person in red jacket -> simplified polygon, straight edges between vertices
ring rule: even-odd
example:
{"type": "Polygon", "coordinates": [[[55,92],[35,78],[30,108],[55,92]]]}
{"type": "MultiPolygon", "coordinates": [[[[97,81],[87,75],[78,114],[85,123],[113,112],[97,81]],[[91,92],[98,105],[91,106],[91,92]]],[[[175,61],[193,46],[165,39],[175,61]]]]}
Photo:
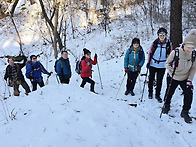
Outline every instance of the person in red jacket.
{"type": "Polygon", "coordinates": [[[84,87],[86,83],[87,82],[91,84],[90,89],[91,92],[96,93],[94,90],[94,88],[95,82],[91,79],[92,77],[92,65],[96,65],[97,63],[97,54],[95,54],[94,59],[93,61],[91,58],[91,53],[88,49],[84,48],[83,50],[84,52],[84,56],[82,57],[81,66],[82,67],[81,74],[82,82],[80,86],[80,87],[84,88],[84,87]]]}

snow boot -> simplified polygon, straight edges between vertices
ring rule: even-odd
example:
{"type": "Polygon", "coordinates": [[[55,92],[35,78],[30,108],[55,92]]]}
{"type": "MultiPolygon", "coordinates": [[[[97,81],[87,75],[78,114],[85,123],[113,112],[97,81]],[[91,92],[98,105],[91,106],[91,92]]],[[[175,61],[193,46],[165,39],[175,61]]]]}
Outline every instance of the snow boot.
{"type": "Polygon", "coordinates": [[[131,92],[127,90],[126,90],[125,93],[125,95],[127,95],[131,92]]]}
{"type": "Polygon", "coordinates": [[[92,93],[97,94],[99,94],[93,90],[91,90],[92,93]]]}
{"type": "Polygon", "coordinates": [[[131,96],[135,96],[135,93],[131,90],[130,92],[131,96]]]}
{"type": "Polygon", "coordinates": [[[170,105],[166,104],[165,103],[162,109],[162,113],[164,114],[168,114],[168,113],[170,109],[170,105]]]}
{"type": "Polygon", "coordinates": [[[20,94],[21,93],[17,90],[14,90],[14,96],[19,96],[20,94]]]}
{"type": "Polygon", "coordinates": [[[159,103],[162,103],[162,99],[161,99],[160,95],[156,95],[155,97],[159,103]]]}
{"type": "Polygon", "coordinates": [[[186,123],[192,123],[192,119],[189,115],[188,113],[190,113],[188,111],[184,110],[182,110],[181,115],[180,113],[181,117],[183,117],[186,123]]]}
{"type": "Polygon", "coordinates": [[[154,94],[150,93],[149,92],[148,98],[151,99],[154,97],[152,95],[154,94]]]}

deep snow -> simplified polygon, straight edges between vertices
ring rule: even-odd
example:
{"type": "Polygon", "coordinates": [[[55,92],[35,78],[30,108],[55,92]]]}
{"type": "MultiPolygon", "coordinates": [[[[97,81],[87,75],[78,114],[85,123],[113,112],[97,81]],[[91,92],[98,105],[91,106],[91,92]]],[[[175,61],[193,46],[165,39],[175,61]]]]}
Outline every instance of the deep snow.
{"type": "MultiPolygon", "coordinates": [[[[124,96],[126,77],[116,100],[115,97],[124,75],[123,66],[124,53],[130,44],[132,38],[137,37],[141,38],[142,45],[147,53],[152,41],[157,37],[153,35],[147,39],[140,37],[142,33],[147,27],[135,26],[128,19],[118,20],[110,24],[111,32],[105,37],[103,30],[97,30],[92,34],[87,35],[73,39],[69,38],[67,46],[78,58],[82,56],[82,48],[87,46],[92,52],[92,56],[97,52],[101,76],[104,89],[101,89],[97,65],[93,67],[93,78],[96,82],[95,90],[100,94],[98,95],[89,92],[89,85],[87,84],[84,89],[80,88],[81,78],[74,72],[75,64],[75,59],[71,54],[69,55],[72,68],[72,77],[69,85],[62,85],[57,83],[55,72],[49,79],[48,84],[44,87],[26,96],[23,89],[20,86],[21,94],[19,97],[14,97],[12,88],[9,89],[12,96],[6,100],[2,100],[9,95],[8,91],[3,78],[7,64],[5,59],[0,59],[0,85],[1,83],[0,92],[1,97],[0,112],[0,147],[62,147],[66,146],[79,147],[138,147],[142,146],[149,147],[153,147],[157,146],[164,147],[166,146],[171,147],[175,146],[180,147],[195,147],[196,131],[196,123],[194,118],[192,124],[186,124],[180,116],[182,101],[181,91],[178,88],[172,100],[170,115],[162,115],[161,120],[159,117],[162,105],[154,99],[150,100],[147,96],[147,84],[142,103],[139,100],[143,86],[144,77],[139,77],[135,89],[136,96],[124,96]],[[10,113],[16,119],[12,120],[8,117],[10,113]],[[136,108],[127,104],[137,104],[136,108]]],[[[23,45],[25,55],[44,53],[38,58],[48,70],[54,72],[54,59],[51,45],[43,45],[42,36],[35,32],[28,30],[31,26],[27,23],[21,30],[23,30],[21,34],[22,40],[26,43],[23,45]]],[[[7,55],[17,55],[19,52],[19,48],[16,42],[18,36],[14,36],[14,29],[8,30],[6,25],[0,28],[0,56],[7,55]]],[[[194,100],[193,102],[190,116],[196,117],[196,105],[194,100]]],[[[164,79],[162,93],[162,98],[166,88],[165,77],[164,79]]],[[[146,73],[145,64],[142,69],[141,73],[146,73]]],[[[43,75],[45,82],[47,76],[43,75]]],[[[86,30],[80,30],[82,33],[86,30]]],[[[195,77],[193,83],[196,83],[195,77]]],[[[23,71],[25,74],[25,67],[23,71]]]]}

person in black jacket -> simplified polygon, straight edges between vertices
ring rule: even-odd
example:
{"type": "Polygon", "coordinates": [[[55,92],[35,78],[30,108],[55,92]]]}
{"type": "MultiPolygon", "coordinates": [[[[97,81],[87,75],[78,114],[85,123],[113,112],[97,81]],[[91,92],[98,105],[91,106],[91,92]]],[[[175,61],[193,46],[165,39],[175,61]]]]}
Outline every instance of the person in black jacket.
{"type": "Polygon", "coordinates": [[[21,70],[25,65],[25,63],[27,60],[27,59],[24,55],[24,60],[22,64],[18,63],[14,63],[14,58],[10,57],[9,56],[8,61],[9,65],[6,68],[6,72],[4,78],[7,82],[7,79],[9,79],[9,86],[13,87],[14,91],[14,96],[19,96],[20,94],[19,89],[19,85],[23,85],[21,86],[25,89],[26,93],[25,93],[27,96],[29,92],[30,94],[30,89],[28,85],[25,80],[21,70]]]}

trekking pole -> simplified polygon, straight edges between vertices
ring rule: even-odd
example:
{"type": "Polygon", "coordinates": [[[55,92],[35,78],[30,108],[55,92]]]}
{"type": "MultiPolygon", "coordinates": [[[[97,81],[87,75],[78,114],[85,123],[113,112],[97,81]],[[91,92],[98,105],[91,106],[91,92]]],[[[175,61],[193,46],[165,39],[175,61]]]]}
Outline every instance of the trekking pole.
{"type": "Polygon", "coordinates": [[[140,79],[141,81],[140,74],[141,73],[137,73],[139,74],[139,82],[140,92],[142,92],[141,87],[141,83],[140,79]]]}
{"type": "Polygon", "coordinates": [[[168,95],[172,84],[173,78],[175,73],[176,67],[175,67],[173,72],[172,75],[171,79],[169,83],[169,86],[164,97],[164,103],[161,110],[160,117],[161,118],[163,111],[164,105],[165,107],[165,102],[167,101],[168,95]]]}
{"type": "Polygon", "coordinates": [[[99,76],[101,85],[101,89],[103,89],[103,87],[101,77],[100,71],[98,63],[98,62],[97,60],[97,64],[99,76]]]}
{"type": "Polygon", "coordinates": [[[48,84],[48,82],[50,75],[51,77],[52,71],[51,74],[47,76],[46,83],[47,86],[48,84]]]}
{"type": "Polygon", "coordinates": [[[124,75],[121,83],[117,93],[115,97],[115,99],[116,99],[121,87],[125,77],[126,73],[126,71],[124,75]]]}
{"type": "Polygon", "coordinates": [[[142,95],[140,99],[140,101],[141,103],[143,98],[145,87],[145,86],[148,74],[148,69],[147,67],[147,71],[145,75],[146,75],[144,82],[143,91],[142,90],[142,95]]]}
{"type": "Polygon", "coordinates": [[[57,73],[56,75],[57,83],[60,84],[57,73]]]}

